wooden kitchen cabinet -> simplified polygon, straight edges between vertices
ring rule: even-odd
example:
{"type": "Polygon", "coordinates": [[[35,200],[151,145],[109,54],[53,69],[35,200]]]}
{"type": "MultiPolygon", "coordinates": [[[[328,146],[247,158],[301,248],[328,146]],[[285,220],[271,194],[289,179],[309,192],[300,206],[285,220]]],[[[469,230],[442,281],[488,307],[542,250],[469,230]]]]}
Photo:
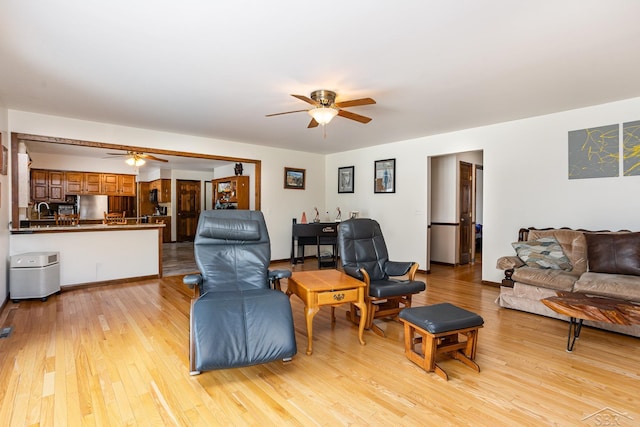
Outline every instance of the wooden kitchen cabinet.
{"type": "Polygon", "coordinates": [[[158,198],[157,203],[167,203],[171,202],[171,179],[159,179],[149,182],[149,190],[154,190],[154,189],[158,191],[158,198]]]}
{"type": "Polygon", "coordinates": [[[102,194],[117,196],[128,196],[135,197],[136,193],[135,182],[135,175],[111,174],[106,173],[102,175],[102,194]]]}
{"type": "Polygon", "coordinates": [[[212,180],[213,186],[213,199],[215,208],[218,209],[232,208],[239,209],[249,209],[249,176],[235,176],[212,180]]]}
{"type": "Polygon", "coordinates": [[[102,194],[102,174],[91,172],[79,172],[67,171],[65,174],[65,190],[67,194],[71,194],[98,195],[102,194]]]}
{"type": "Polygon", "coordinates": [[[31,192],[34,202],[65,202],[64,176],[64,172],[51,170],[31,169],[31,192]]]}

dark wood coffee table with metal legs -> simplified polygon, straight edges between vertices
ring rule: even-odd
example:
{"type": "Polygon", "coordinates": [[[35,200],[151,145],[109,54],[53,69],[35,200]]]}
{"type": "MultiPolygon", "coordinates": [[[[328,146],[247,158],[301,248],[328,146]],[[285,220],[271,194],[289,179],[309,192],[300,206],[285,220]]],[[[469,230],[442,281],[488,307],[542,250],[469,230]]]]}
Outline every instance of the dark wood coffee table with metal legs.
{"type": "Polygon", "coordinates": [[[576,339],[578,339],[581,331],[583,320],[597,321],[615,324],[624,325],[640,324],[640,305],[627,301],[618,299],[601,297],[590,296],[580,293],[558,292],[557,296],[542,299],[541,302],[554,311],[560,314],[565,315],[570,317],[568,338],[567,341],[567,351],[572,352],[576,339]]]}

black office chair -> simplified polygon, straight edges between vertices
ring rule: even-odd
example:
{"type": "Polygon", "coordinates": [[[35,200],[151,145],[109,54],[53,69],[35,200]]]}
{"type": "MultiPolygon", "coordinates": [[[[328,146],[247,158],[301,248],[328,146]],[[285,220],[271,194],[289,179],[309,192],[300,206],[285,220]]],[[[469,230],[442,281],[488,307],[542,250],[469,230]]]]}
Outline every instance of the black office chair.
{"type": "Polygon", "coordinates": [[[192,301],[190,321],[190,371],[193,376],[208,370],[247,366],[278,360],[289,361],[297,352],[290,300],[284,293],[271,288],[282,278],[291,276],[291,272],[285,269],[269,272],[270,254],[270,241],[263,215],[260,211],[238,210],[210,210],[201,212],[194,242],[195,258],[200,274],[186,275],[183,282],[192,288],[197,287],[199,296],[192,301]]]}
{"type": "MultiPolygon", "coordinates": [[[[389,261],[386,244],[379,223],[371,219],[359,218],[342,221],[338,228],[338,244],[341,261],[345,272],[353,277],[363,281],[367,284],[366,301],[368,314],[366,324],[366,329],[371,329],[380,336],[384,336],[384,331],[372,321],[376,318],[390,317],[397,320],[398,313],[404,308],[411,307],[412,295],[427,289],[424,282],[414,280],[418,265],[414,262],[399,262],[389,261]],[[407,276],[401,279],[391,277],[407,276]]],[[[358,308],[352,304],[348,316],[354,323],[359,324],[360,314],[358,308]]]]}

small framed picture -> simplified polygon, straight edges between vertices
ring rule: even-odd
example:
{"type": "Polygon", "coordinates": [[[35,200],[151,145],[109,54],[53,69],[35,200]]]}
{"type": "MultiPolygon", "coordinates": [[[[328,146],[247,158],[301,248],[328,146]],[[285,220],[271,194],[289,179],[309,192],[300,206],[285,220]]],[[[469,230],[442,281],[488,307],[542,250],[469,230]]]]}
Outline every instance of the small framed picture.
{"type": "Polygon", "coordinates": [[[388,159],[384,160],[379,160],[374,162],[374,193],[395,193],[396,188],[395,181],[395,159],[388,159]]]}
{"type": "Polygon", "coordinates": [[[301,169],[285,167],[284,170],[284,189],[305,189],[305,177],[306,171],[305,169],[301,169]]]}
{"type": "Polygon", "coordinates": [[[347,167],[342,167],[338,168],[338,193],[354,193],[354,166],[347,167]]]}
{"type": "Polygon", "coordinates": [[[2,146],[0,164],[0,173],[3,175],[7,175],[8,171],[8,149],[3,144],[2,146]]]}

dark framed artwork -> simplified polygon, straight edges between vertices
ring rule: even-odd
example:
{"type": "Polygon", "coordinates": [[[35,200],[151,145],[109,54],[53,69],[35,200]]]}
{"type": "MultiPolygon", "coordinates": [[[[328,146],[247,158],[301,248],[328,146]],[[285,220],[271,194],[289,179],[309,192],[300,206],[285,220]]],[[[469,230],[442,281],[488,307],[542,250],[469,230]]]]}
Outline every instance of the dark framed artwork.
{"type": "Polygon", "coordinates": [[[338,167],[338,193],[354,193],[354,166],[347,167],[338,167]]]}
{"type": "Polygon", "coordinates": [[[3,175],[7,175],[8,171],[8,149],[3,144],[2,146],[0,162],[0,173],[3,175]]]}
{"type": "Polygon", "coordinates": [[[395,193],[396,189],[395,160],[396,159],[388,159],[384,160],[379,160],[374,162],[374,193],[395,193]]]}
{"type": "Polygon", "coordinates": [[[305,189],[305,179],[306,171],[305,169],[301,169],[285,167],[284,170],[284,189],[305,189]]]}

